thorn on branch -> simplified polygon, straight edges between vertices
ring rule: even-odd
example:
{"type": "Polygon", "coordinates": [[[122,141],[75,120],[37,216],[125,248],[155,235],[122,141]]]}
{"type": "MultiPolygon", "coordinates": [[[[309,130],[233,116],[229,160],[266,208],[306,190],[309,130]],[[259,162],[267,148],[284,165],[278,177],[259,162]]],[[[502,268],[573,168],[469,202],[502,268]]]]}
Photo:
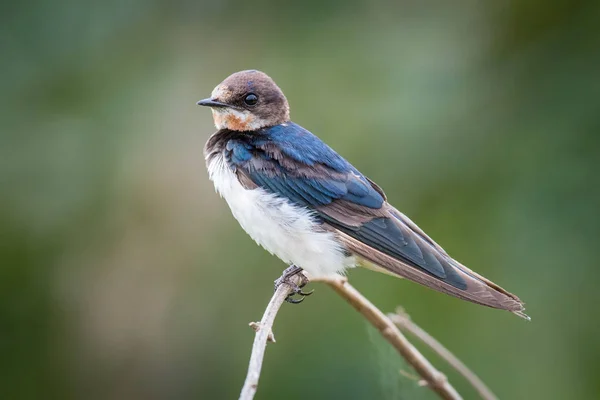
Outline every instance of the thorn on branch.
{"type": "MultiPolygon", "coordinates": [[[[250,322],[249,325],[255,332],[259,332],[262,328],[260,322],[250,322]]],[[[271,329],[269,329],[269,332],[267,337],[267,341],[270,342],[275,343],[276,341],[273,333],[271,329]]]]}

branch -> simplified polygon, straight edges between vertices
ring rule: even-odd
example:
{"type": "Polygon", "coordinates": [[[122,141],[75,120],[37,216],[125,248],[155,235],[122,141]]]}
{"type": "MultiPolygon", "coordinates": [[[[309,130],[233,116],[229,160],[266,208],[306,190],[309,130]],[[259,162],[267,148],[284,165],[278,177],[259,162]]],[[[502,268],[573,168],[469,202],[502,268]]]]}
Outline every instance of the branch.
{"type": "MultiPolygon", "coordinates": [[[[326,283],[356,309],[375,327],[379,330],[384,338],[396,349],[424,380],[426,384],[442,398],[448,400],[461,400],[462,398],[447,380],[446,376],[437,370],[406,338],[391,320],[348,283],[346,278],[342,276],[315,280],[326,283]]],[[[257,390],[267,341],[275,342],[272,330],[274,320],[285,299],[292,291],[291,286],[282,283],[278,288],[271,299],[259,324],[253,321],[250,325],[256,331],[247,376],[239,398],[241,400],[252,400],[257,390]]],[[[432,345],[430,341],[423,340],[424,336],[410,331],[430,346],[444,358],[450,359],[440,353],[439,348],[445,349],[431,338],[438,346],[432,345]]],[[[290,278],[298,285],[308,279],[301,273],[290,278]]],[[[494,395],[477,379],[480,384],[479,391],[482,386],[492,397],[487,397],[480,391],[485,400],[495,399],[494,395]]],[[[457,362],[469,372],[467,368],[454,357],[454,361],[449,363],[465,375],[457,366],[457,362]]],[[[394,315],[394,320],[402,318],[394,315]]]]}
{"type": "Polygon", "coordinates": [[[494,394],[477,375],[470,370],[466,365],[453,354],[434,338],[413,322],[403,309],[399,307],[394,314],[389,314],[388,317],[402,330],[408,332],[419,339],[428,346],[457,371],[471,384],[484,400],[498,400],[494,394]]]}
{"type": "Polygon", "coordinates": [[[447,380],[446,376],[437,370],[406,338],[388,317],[384,314],[368,300],[364,296],[348,283],[346,278],[342,276],[317,280],[326,283],[331,287],[360,313],[375,327],[379,330],[384,338],[396,349],[424,380],[430,388],[434,391],[442,398],[448,400],[463,399],[447,380]]]}
{"type": "MultiPolygon", "coordinates": [[[[279,286],[273,295],[266,309],[260,322],[251,322],[250,325],[256,332],[249,364],[249,367],[244,385],[240,394],[239,400],[252,400],[257,390],[267,341],[276,342],[272,331],[272,327],[277,314],[286,297],[292,292],[292,288],[288,284],[284,283],[279,286]]],[[[308,279],[300,273],[289,278],[299,286],[303,281],[308,279]]]]}

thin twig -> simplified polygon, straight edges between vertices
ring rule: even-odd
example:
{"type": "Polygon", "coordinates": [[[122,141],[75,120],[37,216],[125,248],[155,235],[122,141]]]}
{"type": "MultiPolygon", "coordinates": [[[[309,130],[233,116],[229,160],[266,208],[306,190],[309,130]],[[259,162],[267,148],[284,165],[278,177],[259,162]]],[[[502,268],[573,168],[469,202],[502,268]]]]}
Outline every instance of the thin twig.
{"type": "MultiPolygon", "coordinates": [[[[348,283],[346,277],[334,277],[315,280],[326,283],[332,288],[358,311],[381,332],[382,336],[398,351],[423,379],[426,385],[436,392],[442,398],[448,400],[458,400],[463,399],[447,380],[446,376],[437,370],[405,337],[391,319],[384,314],[348,283]]],[[[283,284],[277,289],[267,307],[260,323],[254,322],[249,324],[256,332],[247,376],[239,398],[241,400],[252,400],[257,390],[267,341],[275,342],[272,330],[273,323],[278,311],[285,299],[292,291],[290,285],[283,284]]],[[[423,339],[424,335],[420,335],[407,328],[405,329],[410,332],[429,345],[461,373],[466,376],[458,365],[462,365],[466,370],[472,374],[489,393],[490,397],[486,397],[473,382],[469,380],[482,395],[484,399],[496,399],[486,386],[455,357],[429,336],[431,340],[439,346],[431,345],[431,342],[423,339]],[[439,348],[444,349],[456,362],[450,362],[447,356],[441,354],[439,348]]],[[[291,278],[299,285],[307,278],[303,275],[299,274],[291,278]]],[[[398,315],[394,315],[394,320],[399,319],[398,315]]]]}
{"type": "Polygon", "coordinates": [[[447,380],[446,376],[437,370],[406,338],[388,317],[376,307],[359,292],[347,282],[346,277],[332,277],[334,278],[320,279],[318,280],[326,283],[332,288],[358,311],[381,332],[382,336],[394,347],[426,382],[428,387],[435,391],[442,398],[448,400],[463,399],[447,380]]]}
{"type": "Polygon", "coordinates": [[[429,334],[413,322],[403,309],[399,307],[394,314],[389,314],[388,317],[402,330],[408,332],[420,340],[434,351],[451,366],[461,374],[475,389],[484,400],[498,400],[494,394],[477,375],[470,370],[466,365],[434,338],[429,334]]]}
{"type": "MultiPolygon", "coordinates": [[[[249,324],[256,332],[247,374],[246,379],[239,398],[241,400],[249,400],[253,399],[257,389],[267,342],[268,341],[276,342],[272,330],[273,323],[278,312],[286,297],[292,292],[292,288],[288,284],[284,283],[279,286],[273,295],[259,323],[255,322],[249,324]]],[[[298,285],[307,278],[301,273],[290,278],[294,282],[298,285]]]]}

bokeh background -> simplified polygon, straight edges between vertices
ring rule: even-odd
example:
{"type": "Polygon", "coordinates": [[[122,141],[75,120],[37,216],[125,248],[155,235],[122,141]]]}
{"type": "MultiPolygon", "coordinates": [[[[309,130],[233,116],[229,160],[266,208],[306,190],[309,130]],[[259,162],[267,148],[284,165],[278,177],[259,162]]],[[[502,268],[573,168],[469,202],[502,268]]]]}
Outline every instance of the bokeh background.
{"type": "MultiPolygon", "coordinates": [[[[194,105],[227,75],[240,69],[259,68],[274,77],[290,99],[293,120],[316,133],[386,190],[390,201],[412,218],[456,258],[522,297],[533,320],[528,323],[510,314],[462,302],[411,283],[368,271],[351,271],[351,282],[385,312],[402,304],[415,320],[465,361],[503,399],[599,399],[600,303],[598,250],[600,235],[600,8],[597,2],[567,1],[311,1],[115,1],[2,2],[0,34],[0,399],[236,399],[244,378],[253,336],[247,322],[259,319],[272,292],[272,282],[286,266],[255,245],[239,227],[208,181],[202,155],[203,143],[214,130],[209,112],[194,105]]],[[[313,284],[317,292],[300,306],[284,305],[275,325],[277,343],[268,347],[258,399],[431,399],[435,396],[398,371],[409,370],[355,311],[323,285],[313,284]]],[[[476,398],[475,392],[433,355],[426,351],[466,398],[476,398]]]]}

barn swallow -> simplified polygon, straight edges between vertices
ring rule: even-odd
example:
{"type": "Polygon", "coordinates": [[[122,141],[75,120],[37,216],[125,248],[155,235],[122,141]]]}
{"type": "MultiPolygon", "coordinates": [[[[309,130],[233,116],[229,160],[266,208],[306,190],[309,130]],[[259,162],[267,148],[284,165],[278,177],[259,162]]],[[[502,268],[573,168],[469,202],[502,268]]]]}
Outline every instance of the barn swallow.
{"type": "MultiPolygon", "coordinates": [[[[210,107],[217,130],[207,141],[204,151],[209,176],[218,192],[227,202],[233,215],[245,231],[261,246],[291,266],[282,275],[283,280],[303,269],[311,279],[345,273],[348,268],[360,266],[411,280],[438,291],[478,304],[509,311],[527,319],[523,304],[519,298],[456,261],[405,215],[389,204],[383,190],[312,133],[291,121],[288,102],[282,91],[269,76],[260,71],[250,70],[234,73],[213,89],[210,98],[198,101],[198,105],[210,107]]],[[[294,292],[305,294],[296,286],[294,292]]]]}

